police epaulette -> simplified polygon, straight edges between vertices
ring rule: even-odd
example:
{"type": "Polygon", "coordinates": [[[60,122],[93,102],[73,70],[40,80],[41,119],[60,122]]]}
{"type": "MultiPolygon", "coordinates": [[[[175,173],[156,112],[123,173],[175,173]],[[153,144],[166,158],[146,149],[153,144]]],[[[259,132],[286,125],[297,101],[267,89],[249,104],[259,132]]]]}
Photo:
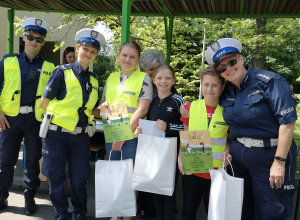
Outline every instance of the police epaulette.
{"type": "Polygon", "coordinates": [[[63,70],[70,69],[71,67],[71,65],[69,64],[66,64],[58,66],[63,70]]]}
{"type": "Polygon", "coordinates": [[[272,78],[272,76],[268,74],[262,73],[257,73],[255,76],[256,78],[266,83],[268,83],[272,78]]]}
{"type": "Polygon", "coordinates": [[[15,53],[11,54],[7,54],[3,56],[3,58],[16,56],[20,56],[19,55],[18,53],[15,53]]]}

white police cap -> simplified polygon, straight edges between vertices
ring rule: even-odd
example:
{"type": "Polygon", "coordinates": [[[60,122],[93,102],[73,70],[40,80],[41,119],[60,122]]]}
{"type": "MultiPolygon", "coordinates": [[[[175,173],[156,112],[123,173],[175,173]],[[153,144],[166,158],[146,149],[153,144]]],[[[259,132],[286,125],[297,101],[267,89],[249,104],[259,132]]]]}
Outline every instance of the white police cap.
{"type": "Polygon", "coordinates": [[[33,17],[29,17],[31,18],[26,18],[22,23],[22,27],[23,27],[25,32],[36,33],[38,33],[45,37],[47,33],[48,31],[49,33],[50,28],[49,24],[44,20],[39,18],[33,17]]]}
{"type": "Polygon", "coordinates": [[[94,47],[99,50],[100,48],[100,46],[104,46],[105,40],[104,36],[99,32],[98,31],[93,29],[86,28],[77,32],[75,38],[77,42],[83,45],[88,45],[94,47]]]}
{"type": "Polygon", "coordinates": [[[233,38],[223,38],[216,41],[215,41],[210,45],[206,51],[205,58],[208,64],[211,65],[215,65],[215,66],[223,59],[227,57],[232,55],[241,53],[242,49],[242,47],[241,43],[237,40],[233,38]]]}

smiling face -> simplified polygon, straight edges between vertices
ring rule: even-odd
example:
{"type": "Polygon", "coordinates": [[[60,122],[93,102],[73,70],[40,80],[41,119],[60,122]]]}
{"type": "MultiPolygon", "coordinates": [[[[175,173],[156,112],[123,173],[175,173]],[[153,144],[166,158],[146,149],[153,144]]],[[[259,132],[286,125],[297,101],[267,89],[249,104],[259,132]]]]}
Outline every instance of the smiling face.
{"type": "Polygon", "coordinates": [[[98,50],[92,46],[84,45],[77,44],[75,47],[77,54],[78,54],[77,59],[80,64],[83,68],[87,68],[90,63],[94,61],[94,60],[98,54],[98,50]]]}
{"type": "Polygon", "coordinates": [[[134,72],[135,69],[139,62],[140,58],[137,50],[134,48],[130,46],[123,46],[121,50],[118,55],[119,64],[120,64],[122,71],[123,74],[128,75],[134,72]]]}
{"type": "Polygon", "coordinates": [[[40,51],[42,47],[45,43],[45,41],[41,42],[43,43],[38,43],[35,38],[33,41],[29,41],[25,35],[31,35],[31,36],[40,38],[44,39],[44,38],[41,34],[37,33],[25,33],[23,36],[23,40],[25,44],[25,49],[24,49],[26,54],[29,55],[33,55],[33,56],[37,55],[40,51]]]}
{"type": "Polygon", "coordinates": [[[238,87],[239,87],[246,74],[247,71],[244,66],[244,61],[243,56],[239,55],[235,55],[233,56],[227,57],[220,61],[217,65],[215,69],[219,69],[221,65],[225,66],[226,64],[226,71],[225,71],[222,73],[221,74],[222,77],[231,82],[238,87]],[[237,57],[237,63],[231,67],[227,65],[230,60],[235,57],[237,57]]]}
{"type": "Polygon", "coordinates": [[[201,91],[205,99],[206,100],[213,101],[217,101],[218,103],[219,97],[224,88],[224,83],[223,85],[219,77],[220,76],[207,75],[209,74],[205,75],[204,75],[201,81],[201,91]]]}
{"type": "Polygon", "coordinates": [[[66,54],[66,58],[65,56],[67,64],[73,63],[75,60],[75,52],[68,52],[70,53],[66,54]]]}
{"type": "Polygon", "coordinates": [[[168,69],[160,69],[156,74],[153,80],[153,83],[156,85],[158,92],[167,92],[171,91],[171,87],[175,84],[175,79],[170,70],[168,69]]]}

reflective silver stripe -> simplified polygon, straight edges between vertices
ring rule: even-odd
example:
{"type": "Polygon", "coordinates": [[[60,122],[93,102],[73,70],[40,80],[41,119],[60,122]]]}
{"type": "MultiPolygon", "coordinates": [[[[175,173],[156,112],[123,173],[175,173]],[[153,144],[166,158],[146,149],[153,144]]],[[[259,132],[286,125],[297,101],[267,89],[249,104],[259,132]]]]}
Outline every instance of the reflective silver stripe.
{"type": "Polygon", "coordinates": [[[211,144],[214,145],[226,145],[227,143],[227,138],[211,138],[211,144]]]}
{"type": "Polygon", "coordinates": [[[221,159],[222,155],[222,153],[217,153],[213,152],[212,154],[213,158],[213,160],[217,160],[221,159]]]}
{"type": "Polygon", "coordinates": [[[130,113],[133,114],[137,109],[138,108],[130,107],[127,106],[127,110],[129,114],[130,113]]]}

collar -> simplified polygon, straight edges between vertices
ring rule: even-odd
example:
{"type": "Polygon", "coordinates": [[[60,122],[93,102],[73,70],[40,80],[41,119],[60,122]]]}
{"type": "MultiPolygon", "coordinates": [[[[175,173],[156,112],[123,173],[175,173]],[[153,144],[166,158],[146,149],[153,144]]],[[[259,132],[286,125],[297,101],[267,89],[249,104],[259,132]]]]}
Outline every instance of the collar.
{"type": "MultiPolygon", "coordinates": [[[[25,52],[25,50],[21,55],[22,60],[25,62],[25,61],[29,61],[30,63],[30,61],[25,52]]],[[[34,61],[39,59],[41,57],[38,55],[34,58],[33,58],[32,62],[34,62],[34,61]]]]}
{"type": "Polygon", "coordinates": [[[89,66],[86,71],[82,68],[82,66],[78,63],[77,59],[74,63],[71,63],[71,66],[74,71],[79,74],[85,74],[83,73],[89,74],[89,66]]]}
{"type": "Polygon", "coordinates": [[[247,88],[251,83],[251,79],[253,74],[252,71],[252,69],[250,67],[246,66],[244,67],[248,70],[243,80],[240,85],[241,90],[243,90],[247,88]]]}

